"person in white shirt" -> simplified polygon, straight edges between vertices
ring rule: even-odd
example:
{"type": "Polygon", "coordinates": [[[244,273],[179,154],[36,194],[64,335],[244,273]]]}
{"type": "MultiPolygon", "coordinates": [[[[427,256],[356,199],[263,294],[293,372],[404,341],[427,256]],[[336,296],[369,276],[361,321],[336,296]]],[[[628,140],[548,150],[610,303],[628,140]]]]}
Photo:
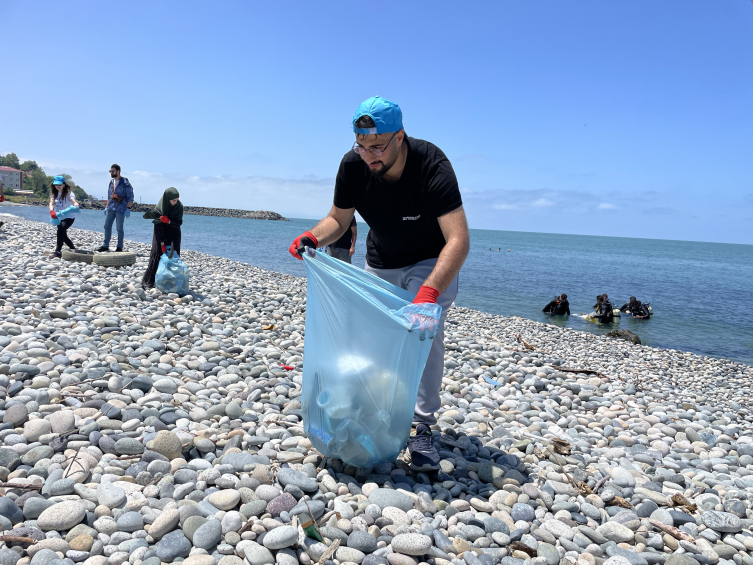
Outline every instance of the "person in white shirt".
{"type": "MultiPolygon", "coordinates": [[[[53,182],[50,186],[50,201],[49,205],[51,218],[56,219],[58,213],[72,206],[79,207],[71,189],[62,175],[54,176],[53,182]]],[[[51,259],[60,257],[63,243],[73,250],[75,246],[67,235],[67,231],[76,219],[72,217],[67,217],[60,222],[57,226],[56,243],[56,250],[48,257],[51,259]]]]}

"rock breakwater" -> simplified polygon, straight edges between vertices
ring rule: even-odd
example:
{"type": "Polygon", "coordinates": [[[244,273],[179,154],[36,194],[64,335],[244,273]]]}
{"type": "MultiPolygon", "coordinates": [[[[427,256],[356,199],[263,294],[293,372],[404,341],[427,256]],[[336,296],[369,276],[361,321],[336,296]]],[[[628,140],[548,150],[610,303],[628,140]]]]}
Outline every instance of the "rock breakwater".
{"type": "MultiPolygon", "coordinates": [[[[750,406],[751,367],[673,350],[660,350],[529,321],[454,308],[449,312],[439,418],[433,437],[442,459],[439,473],[414,473],[402,459],[370,469],[348,467],[315,452],[303,432],[300,407],[305,326],[305,280],[190,251],[183,252],[195,295],[182,298],[141,290],[138,283],[149,253],[146,244],[127,243],[140,256],[135,266],[116,269],[46,259],[38,242],[53,240],[50,225],[6,217],[0,236],[0,487],[0,521],[5,534],[28,539],[22,543],[6,537],[0,561],[14,565],[157,565],[182,561],[187,565],[339,564],[392,565],[657,565],[753,565],[753,442],[750,406]],[[305,536],[300,522],[309,510],[317,518],[324,543],[305,536]]],[[[95,247],[102,235],[73,228],[73,240],[95,247]]]]}
{"type": "MultiPolygon", "coordinates": [[[[267,211],[254,211],[204,207],[184,206],[184,213],[191,215],[238,218],[279,221],[289,221],[285,217],[275,212],[267,211]]],[[[24,199],[16,198],[14,203],[32,206],[48,206],[50,202],[36,199],[24,199]]],[[[105,204],[97,200],[91,200],[86,202],[80,202],[80,208],[104,210],[105,204]]],[[[152,210],[155,204],[142,204],[134,202],[131,209],[135,213],[141,213],[152,210]]]]}

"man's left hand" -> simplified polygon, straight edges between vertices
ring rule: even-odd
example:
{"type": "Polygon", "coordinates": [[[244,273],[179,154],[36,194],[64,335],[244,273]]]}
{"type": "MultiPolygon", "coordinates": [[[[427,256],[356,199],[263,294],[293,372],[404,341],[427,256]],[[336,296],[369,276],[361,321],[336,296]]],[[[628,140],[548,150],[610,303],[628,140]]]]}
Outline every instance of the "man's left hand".
{"type": "Polygon", "coordinates": [[[420,286],[420,288],[416,296],[413,301],[413,304],[431,303],[436,304],[440,293],[437,289],[427,285],[420,286]]]}
{"type": "Polygon", "coordinates": [[[355,252],[355,248],[353,247],[352,246],[349,250],[349,256],[353,256],[355,252]]]}

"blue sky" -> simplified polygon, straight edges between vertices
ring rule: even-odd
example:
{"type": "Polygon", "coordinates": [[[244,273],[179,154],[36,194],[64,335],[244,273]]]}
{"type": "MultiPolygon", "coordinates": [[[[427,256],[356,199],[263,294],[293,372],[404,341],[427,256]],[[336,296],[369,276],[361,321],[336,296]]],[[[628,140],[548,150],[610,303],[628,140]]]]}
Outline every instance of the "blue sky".
{"type": "Polygon", "coordinates": [[[50,174],[66,172],[94,195],[106,191],[108,165],[117,161],[144,201],[154,201],[167,185],[180,188],[184,204],[274,210],[291,217],[320,217],[329,209],[338,162],[354,140],[349,121],[360,100],[379,94],[401,104],[407,133],[436,143],[450,157],[458,177],[472,228],[753,243],[753,3],[749,0],[706,1],[686,0],[615,2],[592,1],[398,2],[60,2],[4,0],[0,3],[1,46],[6,74],[14,69],[19,80],[3,79],[0,150],[38,161],[50,174]]]}

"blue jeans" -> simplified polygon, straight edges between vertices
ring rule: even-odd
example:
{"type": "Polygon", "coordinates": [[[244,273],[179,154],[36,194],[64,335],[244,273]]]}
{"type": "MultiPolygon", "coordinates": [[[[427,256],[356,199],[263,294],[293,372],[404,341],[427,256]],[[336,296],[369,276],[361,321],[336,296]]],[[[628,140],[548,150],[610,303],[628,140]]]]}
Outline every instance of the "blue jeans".
{"type": "Polygon", "coordinates": [[[124,213],[109,209],[107,211],[104,227],[104,246],[109,247],[112,231],[112,224],[116,219],[116,227],[118,239],[117,242],[117,247],[122,249],[124,237],[124,213]]]}

